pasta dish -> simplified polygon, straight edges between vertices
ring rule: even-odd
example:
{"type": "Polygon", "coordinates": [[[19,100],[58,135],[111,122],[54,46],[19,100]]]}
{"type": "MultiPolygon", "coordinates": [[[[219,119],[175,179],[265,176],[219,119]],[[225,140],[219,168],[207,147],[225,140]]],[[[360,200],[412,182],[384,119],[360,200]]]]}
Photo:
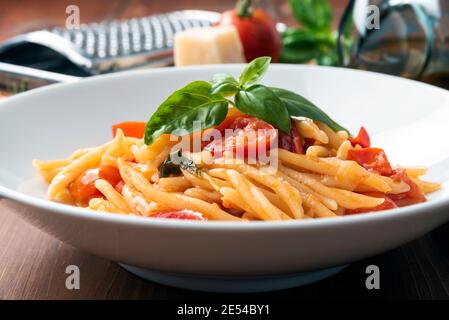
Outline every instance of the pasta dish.
{"type": "Polygon", "coordinates": [[[439,189],[441,184],[425,181],[419,178],[427,172],[424,167],[392,167],[383,149],[372,147],[369,135],[363,126],[355,137],[311,102],[300,95],[289,90],[261,85],[259,81],[269,66],[270,58],[262,57],[250,62],[238,79],[228,74],[216,74],[211,81],[195,81],[176,91],[163,102],[148,122],[123,122],[113,126],[113,139],[100,146],[77,150],[65,159],[45,161],[34,160],[33,165],[49,184],[48,195],[50,200],[115,214],[125,214],[156,218],[167,218],[197,220],[230,220],[235,221],[308,219],[340,216],[385,210],[425,202],[425,195],[439,189]]]}

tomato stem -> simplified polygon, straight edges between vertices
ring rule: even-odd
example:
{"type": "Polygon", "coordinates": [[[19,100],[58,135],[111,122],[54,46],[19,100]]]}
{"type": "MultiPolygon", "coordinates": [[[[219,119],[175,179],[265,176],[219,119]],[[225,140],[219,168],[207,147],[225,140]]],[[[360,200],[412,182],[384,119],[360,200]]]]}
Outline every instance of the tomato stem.
{"type": "Polygon", "coordinates": [[[238,0],[236,5],[237,15],[241,17],[251,17],[251,11],[252,0],[238,0]]]}

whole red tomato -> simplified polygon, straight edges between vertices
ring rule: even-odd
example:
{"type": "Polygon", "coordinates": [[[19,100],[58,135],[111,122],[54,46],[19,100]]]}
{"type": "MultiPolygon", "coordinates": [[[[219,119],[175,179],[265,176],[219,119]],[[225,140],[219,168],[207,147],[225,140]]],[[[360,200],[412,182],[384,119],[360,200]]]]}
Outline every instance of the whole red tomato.
{"type": "Polygon", "coordinates": [[[226,11],[222,14],[220,19],[217,24],[220,25],[234,25],[238,32],[243,46],[245,57],[248,62],[260,56],[270,56],[275,63],[278,60],[281,49],[281,38],[274,21],[265,11],[259,8],[257,9],[251,10],[251,1],[245,0],[240,0],[237,4],[236,8],[231,10],[226,11]]]}

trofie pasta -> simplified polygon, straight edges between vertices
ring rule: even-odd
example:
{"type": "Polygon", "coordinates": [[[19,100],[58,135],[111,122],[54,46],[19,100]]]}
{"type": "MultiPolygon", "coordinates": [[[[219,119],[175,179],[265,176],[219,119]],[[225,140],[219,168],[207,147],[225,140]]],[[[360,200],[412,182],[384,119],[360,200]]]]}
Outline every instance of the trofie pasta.
{"type": "Polygon", "coordinates": [[[238,80],[229,75],[216,75],[211,82],[196,81],[173,93],[158,109],[147,124],[134,122],[119,123],[113,127],[114,139],[101,146],[76,151],[66,159],[45,161],[34,160],[33,164],[49,184],[48,191],[49,199],[104,212],[159,218],[242,221],[257,220],[294,220],[333,217],[391,209],[426,201],[425,194],[439,190],[440,184],[424,181],[419,178],[427,172],[425,168],[392,167],[382,149],[372,147],[369,135],[363,126],[356,138],[306,99],[295,93],[283,89],[267,87],[257,83],[269,65],[269,59],[264,57],[251,62],[238,80]]]}

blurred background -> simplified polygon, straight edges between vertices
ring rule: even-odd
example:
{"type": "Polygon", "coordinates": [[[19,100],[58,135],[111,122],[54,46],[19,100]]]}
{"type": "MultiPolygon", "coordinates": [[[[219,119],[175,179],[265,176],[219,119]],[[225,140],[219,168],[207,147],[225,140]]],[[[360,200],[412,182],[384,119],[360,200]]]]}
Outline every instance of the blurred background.
{"type": "MultiPolygon", "coordinates": [[[[72,64],[49,63],[45,60],[53,61],[55,57],[44,52],[39,47],[27,45],[16,46],[19,43],[30,42],[27,35],[31,32],[44,29],[66,31],[68,18],[72,12],[69,8],[79,7],[79,23],[83,33],[87,24],[116,21],[130,21],[145,17],[182,10],[206,10],[216,12],[218,17],[225,12],[229,13],[241,4],[249,6],[247,13],[257,9],[263,10],[267,18],[255,23],[255,31],[259,30],[259,38],[252,36],[254,30],[243,22],[238,31],[248,35],[243,44],[251,46],[251,41],[259,44],[252,56],[271,55],[269,47],[274,45],[266,46],[263,34],[277,23],[279,34],[286,31],[288,26],[298,27],[302,24],[292,13],[292,5],[299,4],[306,7],[300,12],[313,11],[327,15],[324,19],[318,17],[319,22],[324,20],[327,30],[324,36],[328,37],[333,31],[331,47],[332,57],[324,64],[336,64],[335,47],[335,30],[349,0],[300,0],[296,1],[282,0],[256,0],[252,1],[220,0],[172,0],[168,1],[144,0],[0,0],[0,98],[55,82],[73,80],[69,78],[62,78],[55,74],[36,73],[33,69],[41,69],[58,73],[82,76],[118,70],[99,70],[92,68],[86,72],[85,68],[73,68],[72,64]],[[31,67],[31,70],[16,68],[17,65],[31,67]],[[274,25],[268,26],[267,19],[274,25]]],[[[309,63],[316,56],[317,43],[310,46],[310,37],[306,34],[305,45],[300,42],[300,53],[293,42],[294,52],[288,51],[288,59],[275,59],[284,62],[309,63]],[[309,52],[303,52],[303,46],[310,47],[309,52]]],[[[39,36],[38,43],[47,42],[54,46],[69,47],[67,43],[60,45],[45,33],[39,36]]],[[[173,65],[173,53],[169,52],[170,60],[153,64],[157,66],[173,65]]],[[[221,63],[242,62],[233,58],[229,60],[221,59],[221,63]]],[[[84,46],[88,40],[85,33],[79,47],[84,46]]],[[[98,30],[93,30],[97,47],[98,42],[98,30]]],[[[195,63],[217,63],[213,59],[195,63]]],[[[96,57],[87,55],[87,64],[96,57]]],[[[180,48],[178,57],[186,54],[180,48]]],[[[134,52],[125,52],[124,56],[131,56],[134,52]]],[[[191,60],[183,64],[195,64],[191,60]]],[[[80,58],[85,58],[85,49],[80,58]]],[[[193,56],[202,54],[193,51],[193,56]]],[[[107,61],[107,66],[116,62],[107,61]]],[[[130,68],[139,67],[137,63],[130,68]]],[[[193,49],[189,45],[185,50],[193,49]]],[[[271,39],[281,42],[280,36],[279,39],[271,39]]],[[[138,26],[144,25],[140,21],[138,26]]],[[[103,59],[97,59],[95,63],[103,59]]],[[[187,42],[192,40],[188,37],[187,42]]],[[[77,38],[76,34],[72,39],[77,38]]]]}
{"type": "MultiPolygon", "coordinates": [[[[63,26],[67,17],[65,10],[68,5],[76,5],[80,7],[81,13],[81,23],[98,22],[103,20],[122,19],[128,19],[177,10],[194,9],[209,10],[221,12],[234,7],[236,1],[232,0],[112,0],[0,0],[0,41],[4,41],[9,37],[34,30],[58,26],[63,26]]],[[[290,11],[288,0],[272,0],[270,1],[262,1],[262,6],[267,6],[277,19],[291,25],[296,23],[290,11]]],[[[334,27],[337,23],[349,0],[329,0],[334,9],[334,27]]]]}
{"type": "Polygon", "coordinates": [[[272,62],[289,63],[303,63],[355,68],[385,73],[424,81],[449,88],[449,0],[192,0],[0,0],[0,91],[3,96],[9,91],[15,93],[55,82],[78,80],[76,78],[60,77],[60,74],[81,77],[143,67],[180,66],[196,64],[231,63],[245,63],[259,56],[272,56],[272,62]],[[36,69],[49,71],[57,74],[37,72],[36,69]],[[200,27],[204,30],[186,32],[200,27]],[[31,68],[21,70],[17,65],[31,68]],[[204,10],[193,14],[191,10],[204,10]],[[35,32],[44,29],[51,31],[35,32]]]}

